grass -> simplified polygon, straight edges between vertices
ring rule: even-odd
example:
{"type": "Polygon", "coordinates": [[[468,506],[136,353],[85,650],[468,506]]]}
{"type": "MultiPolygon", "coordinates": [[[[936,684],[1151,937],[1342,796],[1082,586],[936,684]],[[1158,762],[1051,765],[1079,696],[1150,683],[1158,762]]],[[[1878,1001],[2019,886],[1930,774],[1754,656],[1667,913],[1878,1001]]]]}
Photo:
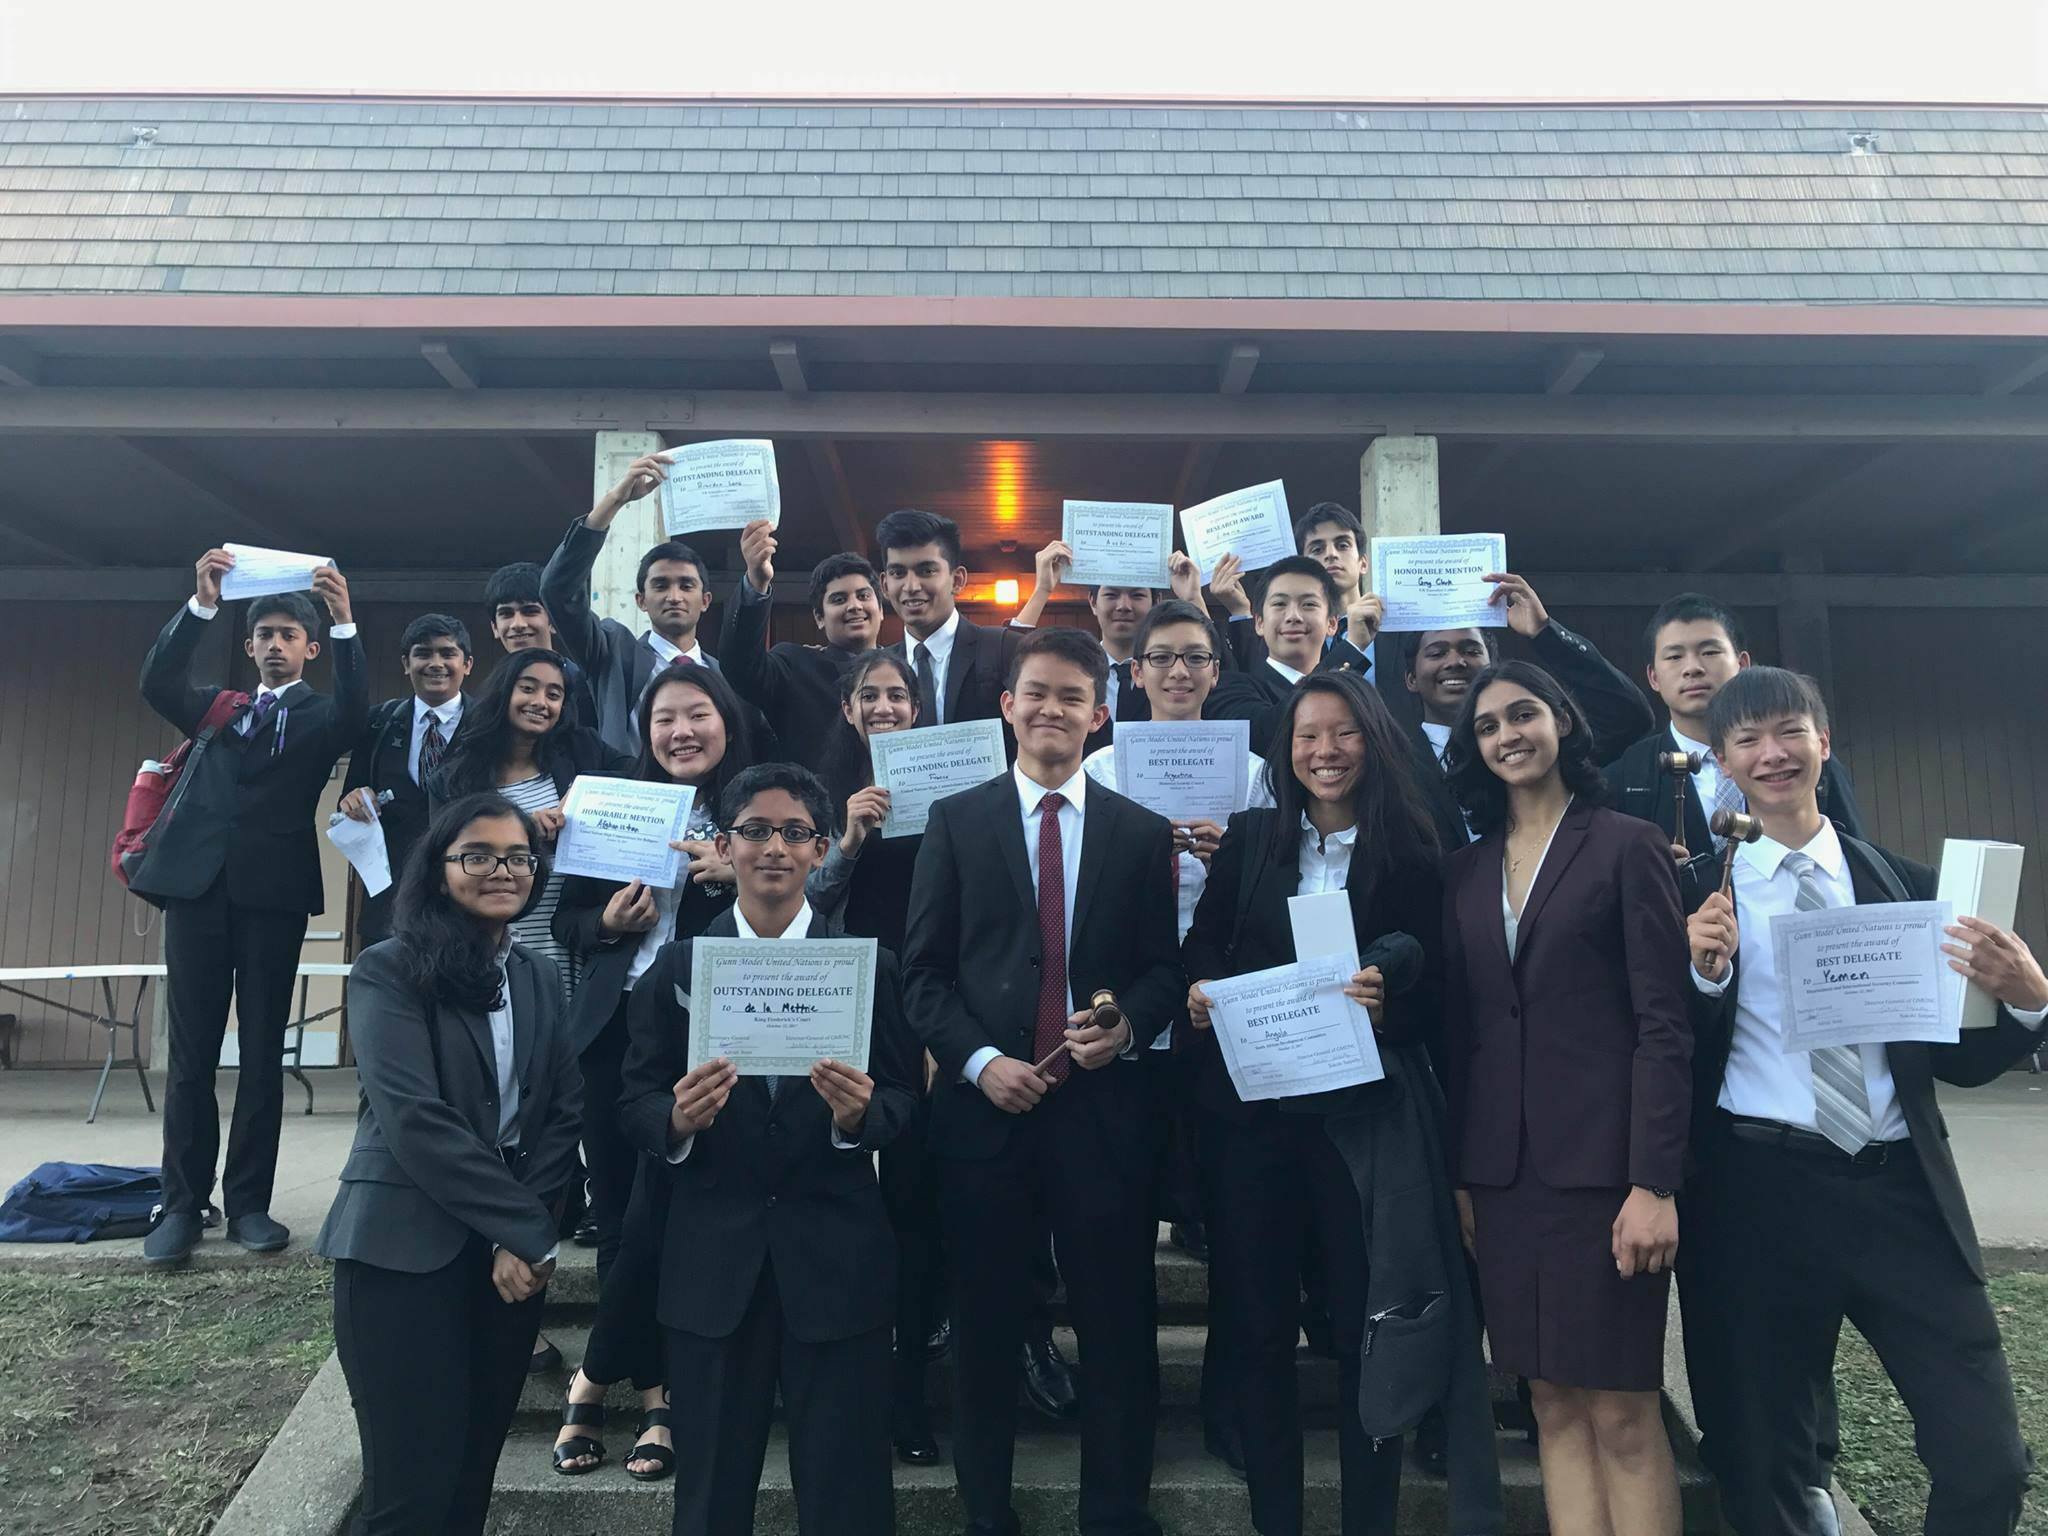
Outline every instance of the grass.
{"type": "MultiPolygon", "coordinates": [[[[1911,1420],[1870,1347],[1852,1327],[1844,1327],[1836,1374],[1843,1443],[1836,1476],[1881,1536],[1909,1536],[1920,1531],[1928,1487],[1925,1470],[1914,1452],[1911,1420]]],[[[2023,1437],[2048,1459],[2048,1274],[2020,1273],[1992,1277],[1990,1287],[2013,1376],[2023,1437]]],[[[2048,1536],[2048,1494],[2038,1477],[2018,1529],[2022,1536],[2048,1536]]]]}
{"type": "Polygon", "coordinates": [[[160,1276],[98,1270],[0,1269],[0,1529],[12,1536],[199,1536],[210,1528],[331,1349],[329,1271],[316,1261],[289,1260],[160,1276]]]}

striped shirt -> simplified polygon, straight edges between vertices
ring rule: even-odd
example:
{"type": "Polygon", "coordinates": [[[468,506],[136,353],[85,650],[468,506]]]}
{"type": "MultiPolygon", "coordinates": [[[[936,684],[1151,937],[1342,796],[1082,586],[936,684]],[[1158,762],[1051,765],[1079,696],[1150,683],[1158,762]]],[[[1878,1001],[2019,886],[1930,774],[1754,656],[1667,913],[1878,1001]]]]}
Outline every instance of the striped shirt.
{"type": "MultiPolygon", "coordinates": [[[[531,950],[547,955],[557,966],[563,986],[565,1001],[573,994],[576,982],[576,954],[555,939],[550,925],[557,906],[563,877],[552,872],[537,904],[528,914],[509,925],[513,939],[531,950]]],[[[497,786],[499,793],[528,814],[559,808],[560,798],[552,777],[543,773],[519,782],[497,786]]]]}

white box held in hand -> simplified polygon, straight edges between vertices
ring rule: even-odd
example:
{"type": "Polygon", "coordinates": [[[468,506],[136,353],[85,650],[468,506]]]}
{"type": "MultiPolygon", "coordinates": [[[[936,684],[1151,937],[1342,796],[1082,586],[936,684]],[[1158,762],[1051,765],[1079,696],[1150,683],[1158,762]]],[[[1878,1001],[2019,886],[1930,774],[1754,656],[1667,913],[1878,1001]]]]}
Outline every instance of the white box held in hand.
{"type": "MultiPolygon", "coordinates": [[[[1944,841],[1936,900],[1951,902],[1957,917],[1974,916],[2009,930],[2014,926],[2024,853],[2022,845],[2001,842],[1950,838],[1944,841]]],[[[1998,1020],[1999,1004],[1989,993],[1951,972],[1958,984],[1951,990],[1950,1005],[1958,1010],[1961,1029],[1989,1028],[1998,1020]]]]}

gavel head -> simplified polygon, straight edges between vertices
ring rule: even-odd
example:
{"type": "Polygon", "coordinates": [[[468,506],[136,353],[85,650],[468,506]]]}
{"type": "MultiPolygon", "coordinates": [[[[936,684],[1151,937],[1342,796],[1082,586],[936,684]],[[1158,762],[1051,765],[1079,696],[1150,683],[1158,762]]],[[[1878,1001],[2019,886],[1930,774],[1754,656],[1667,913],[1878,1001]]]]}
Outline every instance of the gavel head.
{"type": "Polygon", "coordinates": [[[1674,777],[1697,775],[1704,763],[1702,754],[1679,751],[1668,751],[1657,754],[1657,763],[1660,770],[1674,777]]]}
{"type": "Polygon", "coordinates": [[[1762,835],[1760,820],[1750,814],[1723,809],[1715,811],[1710,821],[1710,829],[1714,835],[1732,843],[1749,843],[1757,841],[1762,835]]]}

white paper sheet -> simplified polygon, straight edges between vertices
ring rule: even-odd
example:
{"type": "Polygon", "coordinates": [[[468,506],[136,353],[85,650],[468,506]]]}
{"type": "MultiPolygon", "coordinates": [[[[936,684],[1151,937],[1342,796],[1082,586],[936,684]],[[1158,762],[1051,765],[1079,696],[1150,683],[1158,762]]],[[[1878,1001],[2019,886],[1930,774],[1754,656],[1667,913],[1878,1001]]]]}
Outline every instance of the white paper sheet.
{"type": "MultiPolygon", "coordinates": [[[[1957,917],[1973,916],[2010,930],[2015,921],[2024,857],[2023,846],[2006,842],[1950,838],[1944,841],[1935,900],[1949,902],[1957,917]]],[[[2001,1009],[1995,997],[1950,969],[1946,973],[1948,1015],[1963,1029],[1990,1028],[1997,1023],[2001,1009]]]]}
{"type": "Polygon", "coordinates": [[[1947,957],[1939,950],[1954,911],[1947,901],[1866,904],[1778,915],[1770,918],[1770,936],[1783,997],[1783,1048],[1788,1053],[1837,1046],[1909,1041],[1956,1043],[1960,1032],[1946,1004],[1947,957]]]}
{"type": "Polygon", "coordinates": [[[1202,583],[1209,584],[1218,560],[1226,553],[1237,553],[1246,574],[1263,569],[1279,559],[1297,553],[1283,482],[1275,480],[1222,495],[1181,511],[1180,516],[1188,554],[1197,562],[1202,583]]]}
{"type": "Polygon", "coordinates": [[[1359,951],[1348,891],[1337,890],[1293,896],[1288,899],[1290,921],[1297,960],[1322,955],[1342,955],[1348,964],[1347,978],[1359,969],[1359,951]]]}
{"type": "Polygon", "coordinates": [[[1174,509],[1171,504],[1067,500],[1063,502],[1062,539],[1073,549],[1074,561],[1062,580],[1078,585],[1165,589],[1171,584],[1166,561],[1172,551],[1174,509]]]}
{"type": "Polygon", "coordinates": [[[1480,577],[1508,570],[1504,535],[1483,533],[1371,539],[1371,588],[1387,605],[1382,632],[1505,626],[1505,606],[1489,602],[1497,588],[1480,577]]]}
{"type": "Polygon", "coordinates": [[[638,879],[655,888],[672,888],[680,878],[683,855],[668,844],[684,838],[695,793],[693,786],[582,775],[572,782],[562,804],[564,824],[558,839],[554,867],[557,872],[623,882],[638,879]]]}
{"type": "Polygon", "coordinates": [[[386,837],[381,821],[361,822],[337,812],[330,820],[325,832],[326,838],[341,852],[361,878],[366,896],[376,897],[391,887],[393,880],[386,837]]]}
{"type": "Polygon", "coordinates": [[[1331,954],[1287,966],[1204,983],[1212,1003],[1211,1020],[1236,1092],[1245,1101],[1323,1092],[1379,1080],[1385,1075],[1367,1015],[1341,993],[1352,969],[1343,955],[1331,954]]]}
{"type": "Polygon", "coordinates": [[[235,563],[222,577],[221,589],[223,600],[234,601],[260,596],[312,589],[312,573],[317,567],[334,563],[327,557],[231,543],[220,546],[235,557],[235,563]]]}
{"type": "Polygon", "coordinates": [[[761,518],[779,525],[780,493],[773,441],[734,439],[686,445],[663,454],[670,466],[659,492],[666,534],[673,538],[709,529],[738,529],[761,518]]]}
{"type": "Polygon", "coordinates": [[[1128,721],[1117,724],[1112,744],[1119,792],[1171,820],[1209,820],[1223,826],[1231,814],[1245,808],[1249,793],[1249,721],[1128,721]]]}
{"type": "Polygon", "coordinates": [[[872,1031],[877,944],[873,939],[753,939],[700,937],[693,942],[690,992],[677,991],[678,1001],[690,1011],[688,1065],[692,1069],[711,1059],[728,1058],[741,1075],[807,1076],[813,1063],[828,1058],[865,1072],[868,1068],[872,1031]]]}
{"type": "Polygon", "coordinates": [[[986,781],[1006,771],[1007,759],[1000,720],[982,720],[872,735],[868,741],[875,785],[890,791],[891,809],[880,830],[884,839],[923,834],[933,802],[986,781]]]}

